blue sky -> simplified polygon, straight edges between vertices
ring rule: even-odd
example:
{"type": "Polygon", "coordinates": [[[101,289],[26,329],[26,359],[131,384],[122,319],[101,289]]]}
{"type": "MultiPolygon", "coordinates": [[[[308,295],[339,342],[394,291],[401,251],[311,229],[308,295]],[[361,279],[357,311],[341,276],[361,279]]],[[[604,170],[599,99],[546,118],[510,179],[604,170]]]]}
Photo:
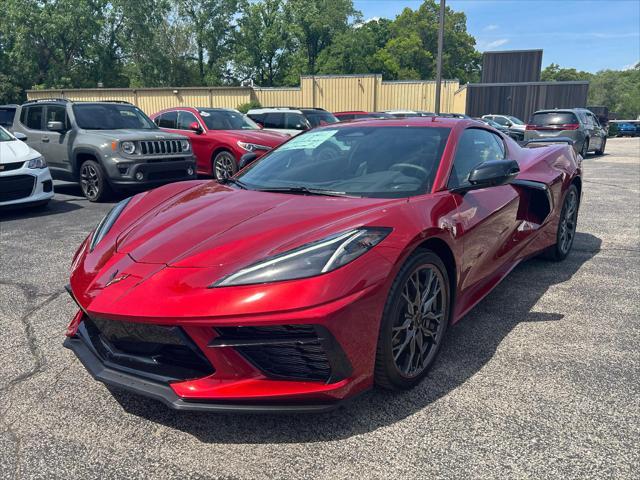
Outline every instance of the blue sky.
{"type": "MultiPolygon", "coordinates": [[[[447,0],[447,7],[467,13],[467,30],[476,38],[478,50],[543,49],[543,67],[555,62],[564,67],[593,72],[603,69],[622,69],[631,67],[640,60],[640,0],[447,0]]],[[[376,17],[393,18],[406,7],[417,9],[422,0],[354,0],[355,7],[362,12],[365,19],[376,17]]]]}

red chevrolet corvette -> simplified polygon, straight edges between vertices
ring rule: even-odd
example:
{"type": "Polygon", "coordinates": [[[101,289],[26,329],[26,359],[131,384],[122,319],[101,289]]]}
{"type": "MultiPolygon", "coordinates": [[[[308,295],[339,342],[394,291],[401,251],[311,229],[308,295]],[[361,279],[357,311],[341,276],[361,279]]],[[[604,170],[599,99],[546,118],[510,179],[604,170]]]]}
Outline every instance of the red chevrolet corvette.
{"type": "Polygon", "coordinates": [[[80,308],[68,328],[65,342],[97,380],[163,401],[172,408],[213,411],[323,411],[375,385],[392,389],[408,389],[419,383],[433,363],[448,328],[491,291],[519,262],[541,253],[562,261],[572,248],[581,193],[581,159],[566,143],[524,148],[485,124],[465,119],[420,117],[335,124],[309,131],[280,146],[223,183],[204,181],[177,182],[119,202],[80,246],[74,258],[69,290],[80,308]]]}

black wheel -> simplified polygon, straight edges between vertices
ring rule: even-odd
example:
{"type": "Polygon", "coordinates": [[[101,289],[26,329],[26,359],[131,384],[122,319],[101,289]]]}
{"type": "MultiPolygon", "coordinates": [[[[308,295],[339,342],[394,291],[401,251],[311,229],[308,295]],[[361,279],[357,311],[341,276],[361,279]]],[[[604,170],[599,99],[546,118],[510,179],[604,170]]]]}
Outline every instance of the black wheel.
{"type": "Polygon", "coordinates": [[[108,199],[111,194],[111,190],[106,178],[103,168],[100,164],[93,160],[85,160],[80,167],[80,186],[85,197],[91,202],[100,202],[108,199]]]}
{"type": "Polygon", "coordinates": [[[237,172],[237,166],[235,158],[231,152],[225,150],[220,152],[215,155],[213,162],[213,167],[214,177],[218,180],[223,180],[232,176],[237,172]]]}
{"type": "Polygon", "coordinates": [[[605,150],[606,144],[607,139],[603,137],[602,142],[600,149],[596,150],[595,154],[596,153],[598,155],[603,155],[605,150]]]}
{"type": "Polygon", "coordinates": [[[413,254],[407,261],[398,274],[391,288],[385,307],[381,324],[376,355],[374,379],[376,384],[381,387],[394,390],[404,390],[414,387],[426,374],[433,364],[441,345],[448,325],[450,313],[450,295],[447,271],[441,259],[431,251],[425,250],[413,254]]]}
{"type": "Polygon", "coordinates": [[[572,247],[576,232],[579,203],[579,198],[578,191],[575,185],[571,185],[565,196],[559,220],[556,238],[556,244],[551,247],[546,253],[547,258],[556,261],[562,261],[567,257],[572,247]]]}
{"type": "Polygon", "coordinates": [[[582,148],[580,152],[580,154],[584,159],[587,156],[589,148],[589,140],[590,139],[586,138],[583,143],[582,148]]]}

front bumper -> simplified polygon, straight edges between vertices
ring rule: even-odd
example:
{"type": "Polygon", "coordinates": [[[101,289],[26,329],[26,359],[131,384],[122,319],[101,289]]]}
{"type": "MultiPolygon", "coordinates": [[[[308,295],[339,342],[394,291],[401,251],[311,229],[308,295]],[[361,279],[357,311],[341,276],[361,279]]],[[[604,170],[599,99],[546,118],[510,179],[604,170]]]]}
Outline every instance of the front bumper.
{"type": "Polygon", "coordinates": [[[35,205],[45,203],[54,196],[54,192],[51,174],[48,168],[38,169],[21,168],[0,173],[0,207],[35,205]]]}
{"type": "Polygon", "coordinates": [[[193,155],[172,158],[168,157],[137,159],[119,158],[113,158],[105,162],[110,183],[117,187],[134,189],[138,187],[143,188],[160,185],[175,181],[191,180],[196,178],[196,163],[193,155]]]}
{"type": "Polygon", "coordinates": [[[319,404],[288,404],[284,403],[272,404],[260,404],[225,402],[190,401],[178,396],[169,385],[149,380],[136,375],[126,373],[106,366],[81,338],[65,338],[64,346],[72,350],[93,378],[107,385],[118,388],[162,402],[168,407],[177,410],[225,413],[316,413],[334,410],[339,404],[337,403],[319,404]]]}

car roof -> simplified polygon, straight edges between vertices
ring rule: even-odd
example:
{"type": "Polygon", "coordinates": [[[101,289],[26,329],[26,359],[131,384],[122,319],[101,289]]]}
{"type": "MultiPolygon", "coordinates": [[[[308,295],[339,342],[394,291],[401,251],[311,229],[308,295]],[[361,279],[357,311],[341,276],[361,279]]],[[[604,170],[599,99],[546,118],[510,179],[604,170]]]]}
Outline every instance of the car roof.
{"type": "Polygon", "coordinates": [[[333,112],[334,115],[347,114],[367,114],[370,112],[362,111],[341,111],[339,112],[333,112]]]}
{"type": "Polygon", "coordinates": [[[459,125],[467,126],[468,125],[484,125],[483,123],[470,119],[452,118],[438,117],[433,116],[429,117],[379,118],[371,118],[361,119],[356,122],[345,122],[316,128],[346,128],[368,126],[384,127],[389,126],[441,127],[448,128],[453,128],[459,125]]]}

